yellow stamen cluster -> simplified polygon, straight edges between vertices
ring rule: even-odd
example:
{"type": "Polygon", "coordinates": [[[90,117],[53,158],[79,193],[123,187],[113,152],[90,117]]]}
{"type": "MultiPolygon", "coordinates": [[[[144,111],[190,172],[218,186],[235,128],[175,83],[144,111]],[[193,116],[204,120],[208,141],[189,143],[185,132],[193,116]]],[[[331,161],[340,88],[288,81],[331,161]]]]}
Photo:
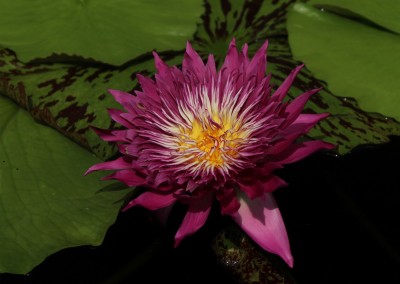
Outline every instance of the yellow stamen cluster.
{"type": "Polygon", "coordinates": [[[193,121],[191,129],[188,129],[183,133],[185,138],[179,148],[187,153],[192,155],[191,162],[200,165],[215,167],[223,166],[230,158],[234,158],[238,156],[237,148],[240,136],[230,121],[220,121],[220,119],[209,119],[205,121],[200,121],[196,119],[193,121]]]}

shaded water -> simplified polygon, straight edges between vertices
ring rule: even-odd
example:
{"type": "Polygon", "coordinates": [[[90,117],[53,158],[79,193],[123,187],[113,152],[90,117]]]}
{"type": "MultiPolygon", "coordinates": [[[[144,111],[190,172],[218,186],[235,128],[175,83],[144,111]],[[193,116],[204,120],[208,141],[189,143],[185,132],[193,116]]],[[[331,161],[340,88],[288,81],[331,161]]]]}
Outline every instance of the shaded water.
{"type": "MultiPolygon", "coordinates": [[[[339,158],[322,154],[316,154],[300,162],[288,166],[278,173],[289,183],[289,187],[277,191],[275,195],[280,206],[287,228],[296,264],[291,272],[297,283],[400,283],[400,229],[398,219],[400,215],[400,177],[398,169],[400,158],[400,137],[393,137],[390,143],[377,146],[364,146],[355,150],[350,154],[339,158]]],[[[177,249],[172,249],[172,238],[186,208],[177,207],[167,228],[160,226],[145,210],[135,208],[120,214],[116,223],[109,230],[103,244],[99,247],[82,247],[66,249],[49,257],[27,276],[4,274],[0,275],[0,283],[155,283],[159,282],[186,283],[205,283],[209,282],[238,283],[238,278],[232,279],[231,273],[218,264],[211,248],[212,239],[225,226],[234,224],[229,218],[220,217],[217,207],[215,207],[206,225],[198,233],[184,241],[177,249]]]]}

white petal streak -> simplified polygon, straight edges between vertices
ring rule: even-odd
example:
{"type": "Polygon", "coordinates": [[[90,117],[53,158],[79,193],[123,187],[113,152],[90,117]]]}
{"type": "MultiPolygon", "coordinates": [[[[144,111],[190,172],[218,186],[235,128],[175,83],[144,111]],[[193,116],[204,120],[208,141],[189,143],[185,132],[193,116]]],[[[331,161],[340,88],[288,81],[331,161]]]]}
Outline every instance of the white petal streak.
{"type": "Polygon", "coordinates": [[[167,160],[169,165],[173,167],[178,167],[180,171],[185,171],[197,177],[204,176],[221,176],[225,179],[232,174],[246,167],[253,166],[252,157],[264,154],[258,150],[259,144],[265,143],[265,138],[258,138],[256,133],[263,133],[272,116],[263,116],[263,112],[257,111],[260,106],[263,93],[259,89],[255,90],[250,83],[240,89],[236,89],[236,78],[227,78],[225,85],[221,84],[220,75],[216,82],[201,85],[193,89],[191,84],[187,84],[183,87],[182,94],[174,107],[169,105],[171,101],[163,100],[162,104],[165,108],[161,109],[159,114],[153,113],[146,121],[151,128],[141,130],[139,135],[157,145],[148,159],[167,160]]]}

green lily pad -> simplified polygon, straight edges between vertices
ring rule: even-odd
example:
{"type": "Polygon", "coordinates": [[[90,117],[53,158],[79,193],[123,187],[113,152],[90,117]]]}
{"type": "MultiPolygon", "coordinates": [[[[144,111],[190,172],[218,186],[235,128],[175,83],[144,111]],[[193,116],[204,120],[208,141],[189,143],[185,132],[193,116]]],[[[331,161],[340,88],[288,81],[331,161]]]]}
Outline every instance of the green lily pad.
{"type": "Polygon", "coordinates": [[[20,0],[12,1],[0,0],[0,44],[15,51],[21,61],[26,62],[39,58],[45,58],[51,56],[77,56],[116,65],[121,65],[129,60],[154,49],[161,51],[182,49],[187,39],[191,38],[196,28],[197,21],[203,10],[200,0],[183,1],[177,0],[162,1],[158,0],[114,1],[101,0],[95,1],[86,0],[66,1],[41,0],[37,1],[28,1],[20,0]]]}
{"type": "Polygon", "coordinates": [[[400,33],[400,23],[399,19],[400,1],[387,0],[371,1],[349,0],[311,0],[306,3],[328,11],[332,11],[336,13],[343,14],[350,16],[361,16],[378,25],[394,32],[400,33]]]}
{"type": "Polygon", "coordinates": [[[398,92],[400,88],[399,73],[397,64],[400,60],[400,36],[374,27],[327,12],[320,11],[304,4],[296,4],[288,17],[289,42],[295,59],[303,61],[315,76],[327,82],[330,90],[337,95],[356,98],[361,108],[366,111],[375,112],[400,120],[400,113],[399,109],[400,99],[398,92]]]}
{"type": "Polygon", "coordinates": [[[27,273],[49,255],[63,248],[82,245],[100,245],[107,229],[114,222],[122,204],[121,200],[127,192],[121,191],[96,192],[107,184],[99,180],[101,175],[95,174],[84,177],[84,173],[89,166],[99,162],[99,159],[80,146],[64,137],[53,129],[34,122],[29,114],[8,99],[0,96],[0,223],[1,230],[0,237],[0,272],[21,273],[27,273]]]}

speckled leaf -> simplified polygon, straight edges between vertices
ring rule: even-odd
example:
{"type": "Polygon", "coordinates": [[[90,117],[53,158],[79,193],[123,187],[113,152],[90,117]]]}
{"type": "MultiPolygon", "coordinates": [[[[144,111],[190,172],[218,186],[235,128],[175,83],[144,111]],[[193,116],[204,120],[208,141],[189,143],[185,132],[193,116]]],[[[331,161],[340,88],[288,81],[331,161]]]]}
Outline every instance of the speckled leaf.
{"type": "Polygon", "coordinates": [[[12,1],[0,0],[0,45],[14,50],[21,61],[26,62],[39,58],[67,56],[77,56],[114,65],[120,65],[134,58],[155,48],[161,51],[182,49],[186,41],[195,32],[198,19],[202,12],[202,0],[192,0],[188,1],[174,0],[165,1],[161,0],[137,0],[133,1],[119,0],[110,1],[106,0],[77,0],[71,1],[38,0],[34,1],[16,0],[12,1]]]}
{"type": "Polygon", "coordinates": [[[0,272],[27,273],[49,255],[63,248],[82,245],[100,245],[107,229],[115,220],[126,191],[97,192],[108,183],[100,181],[100,174],[95,174],[84,178],[83,174],[90,165],[100,162],[95,156],[75,143],[67,139],[55,130],[35,122],[29,114],[8,99],[0,96],[0,236],[0,272]]]}
{"type": "Polygon", "coordinates": [[[356,98],[362,109],[379,113],[395,118],[400,121],[400,97],[398,93],[400,87],[398,62],[400,61],[400,35],[396,34],[353,20],[349,19],[327,12],[323,12],[308,5],[302,4],[297,4],[289,15],[288,24],[290,45],[296,58],[305,62],[312,72],[328,83],[331,91],[342,96],[356,98]]]}
{"type": "MultiPolygon", "coordinates": [[[[203,23],[195,35],[195,48],[201,51],[204,55],[214,50],[221,55],[226,48],[232,36],[236,37],[239,45],[245,42],[250,43],[249,50],[254,52],[268,37],[270,44],[268,51],[268,72],[272,73],[273,81],[276,86],[285,78],[294,67],[300,65],[300,61],[294,60],[289,46],[286,27],[286,15],[296,1],[235,1],[221,0],[219,1],[206,1],[206,12],[202,19],[203,23]]],[[[332,93],[324,82],[314,77],[307,68],[303,68],[289,93],[292,98],[305,91],[317,87],[325,87],[322,91],[313,97],[306,107],[307,112],[328,112],[332,115],[320,123],[308,134],[310,139],[324,139],[337,145],[338,152],[342,154],[361,144],[383,143],[388,141],[388,135],[400,135],[400,124],[394,120],[377,113],[367,112],[361,109],[356,101],[349,96],[344,98],[332,93]]]]}
{"type": "Polygon", "coordinates": [[[194,36],[194,45],[196,50],[205,57],[210,53],[215,54],[217,58],[222,59],[226,56],[227,47],[233,36],[239,46],[245,43],[249,43],[249,49],[250,53],[256,51],[266,38],[271,40],[276,37],[286,37],[286,15],[288,10],[296,0],[266,1],[253,1],[243,0],[239,1],[229,0],[218,0],[220,1],[204,0],[205,11],[201,18],[202,22],[194,36]]]}
{"type": "MultiPolygon", "coordinates": [[[[120,67],[100,65],[89,66],[84,64],[27,64],[20,62],[14,53],[7,49],[0,49],[0,92],[10,97],[26,109],[30,111],[33,116],[40,121],[55,128],[81,145],[89,149],[102,159],[106,159],[114,154],[116,150],[115,145],[103,142],[88,126],[92,125],[102,128],[114,127],[106,108],[120,108],[120,106],[106,90],[111,89],[117,89],[132,92],[136,85],[136,73],[150,75],[154,70],[154,62],[151,53],[120,67]]],[[[170,53],[165,54],[165,58],[175,64],[181,62],[181,58],[176,56],[182,52],[170,53]]]]}
{"type": "Polygon", "coordinates": [[[279,261],[275,256],[259,249],[249,237],[242,231],[236,227],[231,226],[218,233],[214,239],[212,245],[213,250],[216,256],[217,261],[232,275],[236,283],[247,283],[251,284],[255,283],[264,284],[292,284],[296,282],[290,274],[287,268],[282,267],[277,269],[279,261]]]}

